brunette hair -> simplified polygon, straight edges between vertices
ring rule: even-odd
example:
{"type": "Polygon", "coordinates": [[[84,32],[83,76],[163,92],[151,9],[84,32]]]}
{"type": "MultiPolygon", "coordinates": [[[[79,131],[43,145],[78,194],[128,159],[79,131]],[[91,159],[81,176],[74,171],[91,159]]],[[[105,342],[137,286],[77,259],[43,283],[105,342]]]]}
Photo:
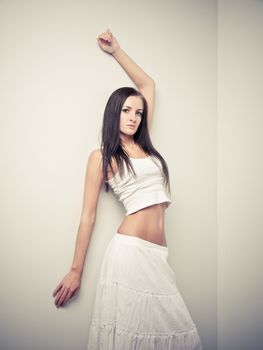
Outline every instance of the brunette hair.
{"type": "Polygon", "coordinates": [[[114,157],[121,177],[123,174],[123,165],[125,161],[128,171],[135,173],[134,169],[127,153],[123,148],[120,141],[120,133],[119,128],[121,111],[124,103],[129,96],[137,96],[141,98],[143,102],[143,110],[141,122],[134,136],[134,141],[144,152],[150,156],[156,157],[161,162],[165,185],[167,186],[170,192],[169,172],[167,165],[160,153],[155,149],[150,139],[147,122],[148,106],[145,97],[137,90],[131,87],[121,87],[112,93],[107,102],[104,113],[102,131],[101,130],[102,138],[101,142],[102,162],[103,176],[105,191],[107,192],[109,188],[107,172],[109,165],[113,173],[112,161],[114,157]]]}

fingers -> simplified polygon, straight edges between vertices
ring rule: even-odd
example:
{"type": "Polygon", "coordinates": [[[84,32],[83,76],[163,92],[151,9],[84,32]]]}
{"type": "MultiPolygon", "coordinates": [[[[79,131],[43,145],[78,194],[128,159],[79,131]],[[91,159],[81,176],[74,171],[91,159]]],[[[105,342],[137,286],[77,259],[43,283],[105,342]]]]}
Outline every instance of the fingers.
{"type": "Polygon", "coordinates": [[[52,295],[54,298],[55,296],[62,287],[62,283],[60,283],[53,292],[52,295]]]}
{"type": "Polygon", "coordinates": [[[55,305],[58,307],[65,305],[65,303],[69,300],[72,293],[73,292],[69,289],[71,288],[63,288],[58,294],[55,300],[55,305]]]}
{"type": "Polygon", "coordinates": [[[74,293],[70,296],[70,300],[71,299],[78,293],[79,289],[78,287],[75,291],[76,292],[72,292],[74,293]]]}
{"type": "Polygon", "coordinates": [[[97,39],[100,41],[105,41],[109,43],[111,42],[111,38],[110,38],[105,35],[100,35],[97,39]]]}
{"type": "Polygon", "coordinates": [[[55,305],[58,307],[60,307],[64,301],[67,294],[68,293],[68,289],[66,288],[64,288],[60,290],[60,293],[59,291],[55,300],[55,305]]]}
{"type": "Polygon", "coordinates": [[[105,41],[111,42],[112,34],[110,30],[108,28],[107,31],[102,33],[102,34],[99,35],[97,39],[101,39],[105,41]]]}
{"type": "Polygon", "coordinates": [[[60,306],[64,306],[70,298],[70,297],[72,293],[70,290],[71,289],[66,289],[62,295],[61,300],[60,298],[58,307],[60,306]]]}
{"type": "Polygon", "coordinates": [[[55,290],[53,293],[54,298],[56,296],[55,302],[54,302],[57,307],[59,307],[63,306],[71,299],[76,295],[79,290],[79,286],[76,290],[72,290],[71,288],[64,287],[61,285],[59,285],[55,290]]]}
{"type": "Polygon", "coordinates": [[[69,290],[69,291],[65,298],[63,303],[60,305],[63,306],[71,299],[76,295],[79,289],[79,288],[74,291],[69,290]]]}

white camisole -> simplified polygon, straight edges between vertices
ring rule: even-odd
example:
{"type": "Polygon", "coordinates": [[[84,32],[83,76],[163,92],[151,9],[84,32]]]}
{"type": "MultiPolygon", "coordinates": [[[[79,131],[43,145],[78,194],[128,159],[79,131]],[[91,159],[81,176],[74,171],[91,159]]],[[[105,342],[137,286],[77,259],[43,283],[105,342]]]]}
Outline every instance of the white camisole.
{"type": "Polygon", "coordinates": [[[131,160],[136,176],[132,173],[129,173],[125,162],[124,165],[124,171],[122,179],[118,171],[114,177],[108,180],[110,186],[119,199],[123,204],[126,210],[126,216],[139,210],[152,205],[166,202],[166,209],[171,203],[171,199],[164,183],[162,172],[162,166],[160,160],[149,156],[145,158],[128,158],[131,160]]]}

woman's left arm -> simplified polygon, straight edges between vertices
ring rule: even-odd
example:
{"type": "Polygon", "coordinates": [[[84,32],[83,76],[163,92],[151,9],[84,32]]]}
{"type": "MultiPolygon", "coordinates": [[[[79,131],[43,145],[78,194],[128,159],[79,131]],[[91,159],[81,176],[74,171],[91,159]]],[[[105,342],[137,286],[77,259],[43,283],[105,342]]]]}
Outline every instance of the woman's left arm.
{"type": "Polygon", "coordinates": [[[139,67],[120,47],[116,39],[108,29],[107,31],[98,36],[97,40],[99,45],[103,50],[112,55],[125,71],[143,95],[147,101],[148,107],[148,128],[150,129],[152,122],[154,106],[155,90],[155,84],[154,80],[139,67]]]}

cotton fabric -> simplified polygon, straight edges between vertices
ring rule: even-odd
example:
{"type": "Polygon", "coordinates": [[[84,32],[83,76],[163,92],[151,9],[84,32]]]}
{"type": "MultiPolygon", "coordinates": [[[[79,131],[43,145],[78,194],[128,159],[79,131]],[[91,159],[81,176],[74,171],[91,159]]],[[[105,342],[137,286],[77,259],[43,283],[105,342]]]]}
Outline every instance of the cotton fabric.
{"type": "Polygon", "coordinates": [[[87,350],[202,350],[202,344],[196,327],[189,313],[176,284],[175,274],[168,262],[168,248],[137,237],[123,234],[115,233],[104,253],[96,294],[92,319],[90,327],[87,350]]]}
{"type": "Polygon", "coordinates": [[[121,178],[119,171],[113,178],[108,180],[109,185],[118,198],[118,199],[123,205],[126,211],[126,216],[151,205],[166,202],[166,209],[171,203],[171,197],[166,188],[163,177],[161,163],[158,159],[151,156],[142,158],[129,158],[134,168],[135,174],[129,172],[125,162],[124,163],[124,172],[121,178]]]}

